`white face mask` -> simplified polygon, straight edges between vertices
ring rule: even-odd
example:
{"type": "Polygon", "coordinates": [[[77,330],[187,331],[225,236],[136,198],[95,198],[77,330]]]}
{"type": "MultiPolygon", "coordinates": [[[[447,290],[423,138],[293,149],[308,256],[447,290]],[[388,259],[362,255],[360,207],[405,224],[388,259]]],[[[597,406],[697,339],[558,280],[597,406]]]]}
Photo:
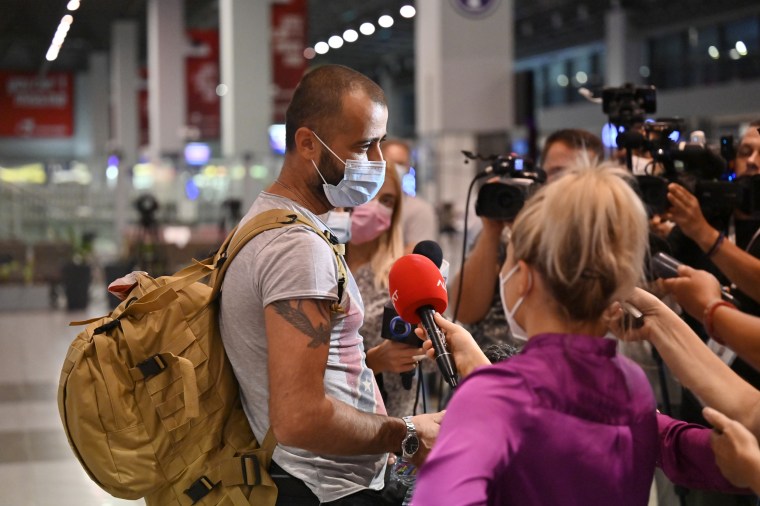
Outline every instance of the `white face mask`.
{"type": "MultiPolygon", "coordinates": [[[[507,307],[506,298],[504,292],[504,287],[514,274],[519,268],[519,264],[517,264],[505,275],[499,274],[499,278],[500,282],[499,287],[499,292],[504,313],[512,335],[516,341],[524,342],[528,340],[527,332],[523,328],[515,319],[515,315],[521,305],[524,301],[525,297],[524,295],[519,298],[512,310],[507,307]]],[[[529,276],[531,275],[529,271],[529,276]]]]}
{"type": "Polygon", "coordinates": [[[323,220],[332,233],[341,244],[345,244],[349,242],[351,238],[351,217],[349,212],[345,211],[337,211],[333,210],[328,212],[323,220]]]}
{"type": "Polygon", "coordinates": [[[313,132],[315,136],[326,149],[345,165],[344,178],[336,185],[327,183],[313,159],[312,163],[323,181],[323,188],[328,201],[335,207],[356,207],[371,201],[379,191],[384,182],[386,161],[377,161],[350,159],[344,161],[313,132]]]}

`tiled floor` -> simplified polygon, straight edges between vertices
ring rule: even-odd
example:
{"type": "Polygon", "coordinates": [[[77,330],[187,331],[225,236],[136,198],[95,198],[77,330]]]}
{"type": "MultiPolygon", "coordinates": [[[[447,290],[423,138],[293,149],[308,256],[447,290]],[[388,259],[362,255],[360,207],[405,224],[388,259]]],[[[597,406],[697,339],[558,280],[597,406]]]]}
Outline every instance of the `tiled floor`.
{"type": "Polygon", "coordinates": [[[37,311],[6,311],[0,306],[0,506],[92,506],[141,505],[145,501],[126,501],[111,497],[88,478],[69,447],[61,425],[56,402],[57,387],[61,366],[68,346],[80,328],[68,326],[68,322],[106,313],[105,300],[94,300],[89,309],[83,312],[67,312],[63,310],[37,311]]]}

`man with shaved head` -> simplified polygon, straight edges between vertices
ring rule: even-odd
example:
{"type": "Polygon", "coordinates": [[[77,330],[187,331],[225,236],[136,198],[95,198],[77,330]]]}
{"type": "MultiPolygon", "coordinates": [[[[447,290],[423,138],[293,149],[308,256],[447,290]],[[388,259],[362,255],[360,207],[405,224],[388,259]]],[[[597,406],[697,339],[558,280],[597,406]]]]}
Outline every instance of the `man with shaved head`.
{"type": "MultiPolygon", "coordinates": [[[[419,464],[437,435],[441,414],[399,418],[388,417],[373,374],[366,364],[362,338],[358,332],[363,322],[363,302],[342,256],[340,260],[348,274],[341,282],[333,248],[309,226],[301,225],[264,231],[246,244],[233,260],[224,281],[220,317],[222,337],[234,371],[240,383],[241,398],[254,434],[262,442],[270,426],[278,442],[270,472],[279,490],[278,504],[381,504],[388,452],[399,452],[411,436],[418,439],[420,450],[408,456],[419,464]]],[[[353,208],[372,199],[384,182],[385,167],[379,143],[385,138],[388,113],[384,93],[377,84],[354,70],[338,65],[324,65],[307,73],[298,86],[286,114],[286,155],[276,181],[257,197],[241,224],[270,209],[286,209],[309,219],[334,245],[338,242],[319,216],[335,208],[353,208]]]]}

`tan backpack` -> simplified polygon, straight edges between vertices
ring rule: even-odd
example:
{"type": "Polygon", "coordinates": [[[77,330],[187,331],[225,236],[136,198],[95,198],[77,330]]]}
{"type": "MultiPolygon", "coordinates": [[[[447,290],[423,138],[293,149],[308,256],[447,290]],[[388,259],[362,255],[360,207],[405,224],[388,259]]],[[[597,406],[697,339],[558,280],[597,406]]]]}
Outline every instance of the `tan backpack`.
{"type": "Polygon", "coordinates": [[[319,231],[312,222],[290,210],[271,210],[258,215],[243,226],[233,241],[233,230],[215,255],[173,274],[155,279],[143,274],[126,299],[107,316],[71,325],[90,323],[71,343],[62,371],[58,391],[58,407],[70,445],[90,478],[111,495],[125,499],[145,498],[148,505],[172,506],[193,504],[235,506],[274,505],[278,492],[268,472],[276,442],[270,428],[261,446],[255,439],[241,404],[237,382],[224,351],[218,325],[218,297],[225,271],[233,258],[247,242],[261,232],[275,228],[308,225],[327,241],[335,252],[339,271],[339,296],[345,284],[346,271],[339,257],[344,250],[327,231],[319,231]]]}

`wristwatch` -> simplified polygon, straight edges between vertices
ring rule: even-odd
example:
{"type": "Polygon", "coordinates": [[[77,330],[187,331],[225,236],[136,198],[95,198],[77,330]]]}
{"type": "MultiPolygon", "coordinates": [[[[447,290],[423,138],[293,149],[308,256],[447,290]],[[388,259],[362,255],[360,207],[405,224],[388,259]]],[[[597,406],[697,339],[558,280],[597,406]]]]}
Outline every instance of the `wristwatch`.
{"type": "Polygon", "coordinates": [[[407,429],[406,435],[402,442],[402,457],[405,459],[409,459],[415,455],[418,450],[420,445],[420,441],[410,415],[402,418],[406,425],[407,429]]]}

